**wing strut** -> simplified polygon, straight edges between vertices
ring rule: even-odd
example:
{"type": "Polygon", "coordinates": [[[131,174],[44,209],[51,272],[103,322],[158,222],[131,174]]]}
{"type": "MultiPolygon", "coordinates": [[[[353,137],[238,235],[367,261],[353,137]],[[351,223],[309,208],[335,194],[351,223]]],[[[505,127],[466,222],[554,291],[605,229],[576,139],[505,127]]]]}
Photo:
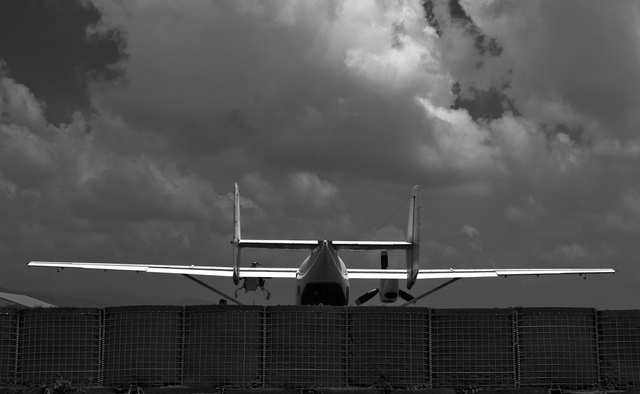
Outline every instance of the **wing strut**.
{"type": "Polygon", "coordinates": [[[203,282],[188,274],[181,274],[185,277],[191,280],[212,291],[222,296],[230,301],[235,303],[239,305],[245,305],[238,301],[222,292],[203,282]]]}
{"type": "Polygon", "coordinates": [[[463,278],[454,278],[450,280],[441,285],[436,287],[429,291],[421,295],[416,297],[409,301],[405,303],[400,305],[402,307],[407,306],[410,304],[415,303],[419,300],[443,288],[463,278]]]}

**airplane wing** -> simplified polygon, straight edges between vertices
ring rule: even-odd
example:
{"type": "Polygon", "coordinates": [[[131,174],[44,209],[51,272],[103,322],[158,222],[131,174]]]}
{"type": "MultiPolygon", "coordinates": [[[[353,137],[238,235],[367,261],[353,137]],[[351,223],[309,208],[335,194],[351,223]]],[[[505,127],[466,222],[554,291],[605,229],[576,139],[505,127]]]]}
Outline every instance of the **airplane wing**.
{"type": "MultiPolygon", "coordinates": [[[[207,266],[129,264],[105,262],[101,263],[32,261],[27,265],[34,267],[71,268],[143,272],[154,273],[180,274],[210,276],[233,277],[233,267],[207,266]]],[[[417,279],[435,279],[474,278],[508,276],[538,275],[591,274],[611,274],[616,272],[612,269],[565,269],[559,268],[539,269],[419,269],[417,279]]],[[[407,273],[406,269],[348,269],[349,279],[401,279],[406,278],[407,273]]],[[[292,279],[296,278],[297,268],[240,267],[240,277],[287,278],[292,279]]]]}
{"type": "MultiPolygon", "coordinates": [[[[555,275],[576,274],[580,275],[593,274],[612,274],[616,271],[608,268],[604,269],[575,269],[571,268],[567,269],[558,268],[544,269],[452,269],[420,269],[416,279],[443,279],[466,278],[475,278],[507,276],[540,275],[555,275]]],[[[403,269],[348,269],[349,279],[401,279],[406,278],[407,271],[403,269]]]]}
{"type": "MultiPolygon", "coordinates": [[[[71,268],[125,271],[190,275],[232,277],[233,273],[233,267],[203,266],[171,265],[153,265],[112,263],[60,262],[31,261],[27,266],[36,267],[71,268]]],[[[296,278],[297,268],[282,268],[244,267],[240,269],[240,278],[252,277],[271,278],[296,278]]]]}

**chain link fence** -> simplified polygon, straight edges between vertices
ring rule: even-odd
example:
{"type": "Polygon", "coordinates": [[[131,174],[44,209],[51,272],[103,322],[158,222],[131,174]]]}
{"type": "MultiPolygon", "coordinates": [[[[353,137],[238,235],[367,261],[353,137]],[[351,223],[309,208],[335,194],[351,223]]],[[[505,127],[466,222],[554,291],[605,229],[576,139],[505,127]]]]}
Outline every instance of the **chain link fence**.
{"type": "Polygon", "coordinates": [[[428,357],[428,308],[363,307],[350,308],[349,341],[350,347],[349,356],[349,384],[356,386],[365,386],[375,385],[405,388],[418,387],[426,387],[429,382],[428,357]]]}
{"type": "Polygon", "coordinates": [[[519,338],[518,344],[520,356],[519,364],[520,374],[520,384],[524,387],[548,387],[555,385],[569,389],[594,389],[599,387],[598,374],[598,364],[596,344],[597,328],[595,324],[596,310],[587,308],[521,308],[518,312],[518,319],[517,326],[519,338]]]}
{"type": "Polygon", "coordinates": [[[442,310],[433,310],[431,314],[431,336],[432,382],[435,387],[463,387],[475,389],[500,388],[513,388],[516,384],[516,378],[512,329],[512,311],[508,309],[444,309],[442,310]]]}
{"type": "Polygon", "coordinates": [[[301,388],[308,387],[346,387],[346,364],[347,360],[346,347],[346,308],[325,306],[314,307],[296,306],[281,306],[266,308],[265,375],[264,386],[301,388]]]}
{"type": "Polygon", "coordinates": [[[86,385],[97,385],[98,369],[100,356],[99,351],[100,310],[87,308],[38,308],[21,311],[19,316],[16,372],[19,384],[51,384],[62,377],[86,385]]]}
{"type": "Polygon", "coordinates": [[[598,342],[601,382],[605,389],[635,390],[640,389],[640,310],[628,310],[624,311],[607,310],[598,312],[598,342]]]}
{"type": "Polygon", "coordinates": [[[105,386],[127,386],[131,384],[142,386],[154,386],[177,385],[181,383],[181,368],[183,321],[184,307],[174,306],[133,306],[104,308],[104,356],[103,378],[105,386]]]}
{"type": "Polygon", "coordinates": [[[16,348],[17,335],[18,311],[12,308],[0,308],[0,385],[7,385],[14,382],[16,371],[16,359],[17,355],[16,348]]]}
{"type": "Polygon", "coordinates": [[[413,388],[453,388],[461,391],[529,387],[555,387],[571,390],[640,390],[640,311],[599,311],[583,308],[439,309],[422,308],[297,306],[267,307],[209,305],[205,306],[144,306],[103,308],[0,309],[0,386],[53,384],[58,379],[71,380],[75,385],[118,387],[183,386],[205,388],[340,388],[344,387],[413,388]]]}
{"type": "Polygon", "coordinates": [[[236,306],[232,307],[216,305],[208,306],[189,306],[185,308],[183,362],[183,385],[194,387],[261,387],[263,380],[262,374],[263,366],[263,308],[258,306],[236,306]]]}

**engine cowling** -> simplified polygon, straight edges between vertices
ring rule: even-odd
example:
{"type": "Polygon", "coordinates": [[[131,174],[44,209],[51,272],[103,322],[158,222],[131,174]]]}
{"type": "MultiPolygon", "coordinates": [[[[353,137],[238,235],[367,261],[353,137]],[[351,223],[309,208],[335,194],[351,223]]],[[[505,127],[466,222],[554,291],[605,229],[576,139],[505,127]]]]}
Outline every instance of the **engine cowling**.
{"type": "Polygon", "coordinates": [[[398,297],[399,291],[399,279],[381,279],[380,282],[380,288],[379,286],[380,291],[379,295],[380,297],[380,301],[384,303],[391,303],[396,301],[398,297]]]}

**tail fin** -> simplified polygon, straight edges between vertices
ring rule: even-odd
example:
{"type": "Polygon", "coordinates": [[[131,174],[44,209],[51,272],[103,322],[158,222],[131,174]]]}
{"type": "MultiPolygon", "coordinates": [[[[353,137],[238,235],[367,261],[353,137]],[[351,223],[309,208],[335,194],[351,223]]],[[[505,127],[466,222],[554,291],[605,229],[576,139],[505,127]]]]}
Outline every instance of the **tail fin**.
{"type": "Polygon", "coordinates": [[[235,183],[234,196],[234,220],[233,242],[233,279],[235,285],[238,285],[239,281],[240,252],[241,229],[240,214],[240,204],[239,189],[237,183],[235,183]]]}
{"type": "Polygon", "coordinates": [[[409,211],[409,218],[407,234],[407,241],[412,244],[406,252],[407,282],[407,289],[411,289],[415,283],[419,271],[420,233],[420,185],[415,185],[411,192],[409,211]]]}

